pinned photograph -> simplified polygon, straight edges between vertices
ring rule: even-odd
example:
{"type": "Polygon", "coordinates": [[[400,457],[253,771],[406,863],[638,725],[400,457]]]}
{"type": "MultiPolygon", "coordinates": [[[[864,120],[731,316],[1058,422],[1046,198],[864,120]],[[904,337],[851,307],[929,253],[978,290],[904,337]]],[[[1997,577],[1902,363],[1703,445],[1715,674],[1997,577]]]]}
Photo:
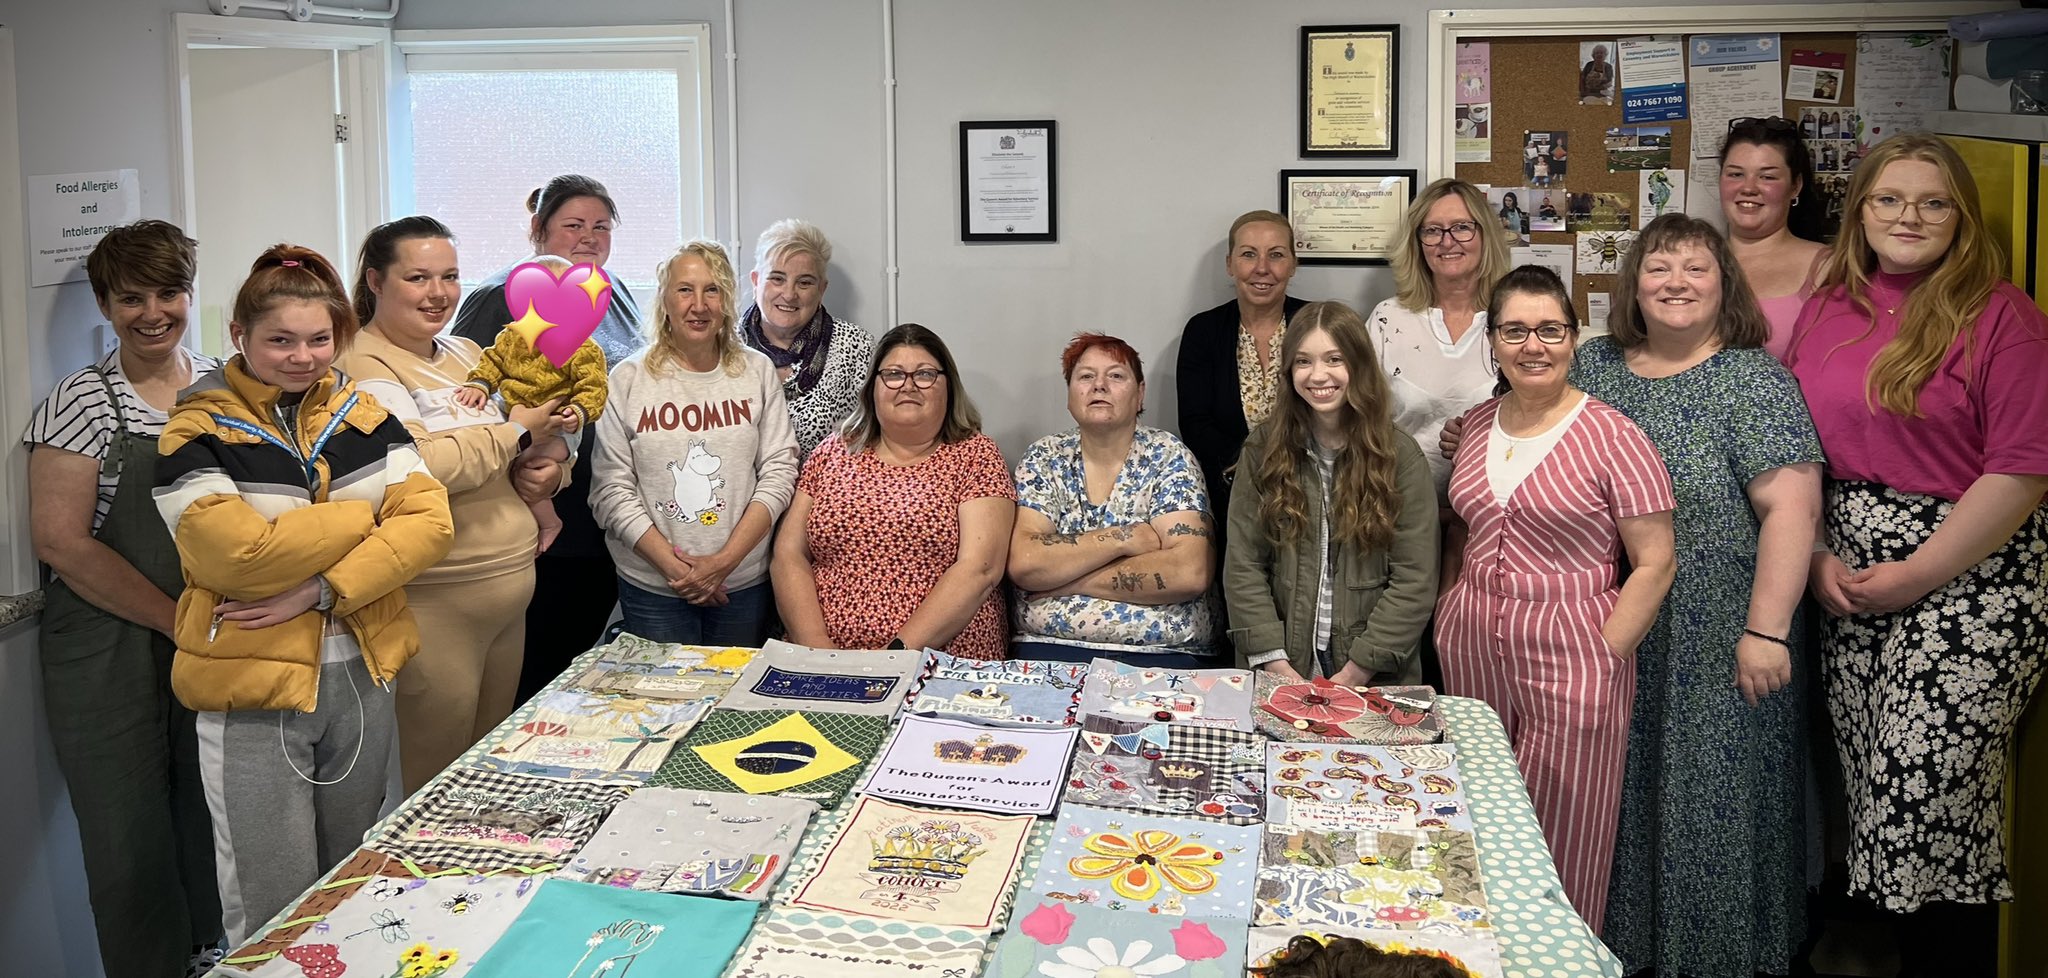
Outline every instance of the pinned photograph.
{"type": "Polygon", "coordinates": [[[1569,133],[1564,131],[1538,131],[1524,130],[1524,167],[1525,177],[1531,186],[1544,187],[1563,180],[1567,175],[1569,133]]]}
{"type": "Polygon", "coordinates": [[[1574,193],[1569,195],[1568,230],[1577,232],[1600,231],[1625,231],[1636,227],[1633,218],[1634,206],[1621,194],[1598,192],[1594,193],[1574,193]]]}
{"type": "Polygon", "coordinates": [[[1787,100],[1837,103],[1843,97],[1846,78],[1846,54],[1794,49],[1791,53],[1785,80],[1784,96],[1787,100]]]}
{"type": "Polygon", "coordinates": [[[1518,187],[1494,187],[1487,190],[1488,203],[1508,235],[1511,244],[1528,244],[1530,227],[1529,213],[1524,207],[1523,201],[1532,193],[1531,189],[1518,187]]]}
{"type": "Polygon", "coordinates": [[[1578,274],[1615,274],[1618,270],[1620,261],[1635,241],[1636,231],[1615,231],[1582,232],[1577,235],[1576,267],[1578,274]]]}
{"type": "Polygon", "coordinates": [[[1580,43],[1579,105],[1612,105],[1618,81],[1617,60],[1615,54],[1618,45],[1611,41],[1580,43]]]}
{"type": "Polygon", "coordinates": [[[1608,172],[1640,171],[1669,168],[1671,162],[1672,130],[1670,126],[1646,126],[1642,127],[1618,127],[1605,130],[1604,141],[1608,172]]]}
{"type": "Polygon", "coordinates": [[[1570,194],[1562,187],[1547,188],[1537,188],[1530,191],[1529,199],[1533,206],[1529,221],[1530,231],[1567,231],[1567,215],[1570,194]]]}
{"type": "Polygon", "coordinates": [[[1491,105],[1487,103],[1475,104],[1461,104],[1455,107],[1454,120],[1455,143],[1457,162],[1491,162],[1491,105]]]}
{"type": "Polygon", "coordinates": [[[1855,106],[1839,106],[1830,108],[1803,108],[1800,112],[1800,128],[1802,137],[1811,140],[1841,139],[1860,143],[1863,128],[1860,111],[1855,106]]]}
{"type": "Polygon", "coordinates": [[[1636,226],[1639,230],[1651,220],[1668,213],[1681,213],[1685,212],[1686,186],[1686,170],[1643,170],[1639,175],[1639,204],[1636,226]]]}

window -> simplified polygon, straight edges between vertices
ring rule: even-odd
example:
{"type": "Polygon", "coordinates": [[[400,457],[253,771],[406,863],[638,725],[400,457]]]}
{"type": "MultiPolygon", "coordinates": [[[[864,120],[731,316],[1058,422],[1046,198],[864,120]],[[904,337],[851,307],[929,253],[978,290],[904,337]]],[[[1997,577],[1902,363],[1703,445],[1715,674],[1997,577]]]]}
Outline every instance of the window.
{"type": "Polygon", "coordinates": [[[411,173],[415,212],[433,215],[451,227],[460,239],[464,283],[472,286],[531,253],[525,200],[534,189],[558,174],[581,173],[605,183],[620,213],[608,266],[644,299],[652,293],[655,266],[683,240],[710,232],[709,87],[701,51],[708,34],[703,26],[527,31],[398,31],[394,36],[405,57],[411,113],[411,173]]]}

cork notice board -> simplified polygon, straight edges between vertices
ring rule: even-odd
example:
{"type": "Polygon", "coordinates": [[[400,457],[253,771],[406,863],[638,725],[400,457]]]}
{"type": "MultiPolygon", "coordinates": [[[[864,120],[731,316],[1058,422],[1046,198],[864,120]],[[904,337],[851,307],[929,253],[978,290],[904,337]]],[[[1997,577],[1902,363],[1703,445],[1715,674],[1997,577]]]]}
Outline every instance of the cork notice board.
{"type": "MultiPolygon", "coordinates": [[[[1476,184],[1512,188],[1530,186],[1524,167],[1524,131],[1568,132],[1568,164],[1564,177],[1552,180],[1550,190],[1561,214],[1567,209],[1566,194],[1613,194],[1627,204],[1630,230],[1636,229],[1635,213],[1642,205],[1639,171],[1609,172],[1604,139],[1608,128],[1627,126],[1670,126],[1672,169],[1692,171],[1690,122],[1623,123],[1620,89],[1628,80],[1624,74],[1615,86],[1613,105],[1579,105],[1578,91],[1582,41],[1606,43],[1617,62],[1616,36],[1518,37],[1486,40],[1491,46],[1491,163],[1456,163],[1455,175],[1476,184]]],[[[1781,34],[1781,75],[1789,70],[1792,50],[1811,50],[1843,55],[1846,70],[1839,104],[1787,99],[1782,114],[1797,123],[1802,108],[1830,109],[1855,106],[1856,34],[1850,31],[1781,34]]],[[[1574,274],[1574,301],[1582,318],[1587,314],[1586,294],[1615,290],[1614,274],[1574,274]]],[[[1573,231],[1530,231],[1530,244],[1577,245],[1578,234],[1573,231]]],[[[1698,214],[1718,211],[1718,200],[1697,200],[1701,190],[1688,186],[1687,212],[1698,214]]],[[[1536,200],[1521,202],[1525,211],[1535,215],[1541,198],[1540,188],[1536,200]]],[[[1824,174],[1817,182],[1830,183],[1824,174]]]]}

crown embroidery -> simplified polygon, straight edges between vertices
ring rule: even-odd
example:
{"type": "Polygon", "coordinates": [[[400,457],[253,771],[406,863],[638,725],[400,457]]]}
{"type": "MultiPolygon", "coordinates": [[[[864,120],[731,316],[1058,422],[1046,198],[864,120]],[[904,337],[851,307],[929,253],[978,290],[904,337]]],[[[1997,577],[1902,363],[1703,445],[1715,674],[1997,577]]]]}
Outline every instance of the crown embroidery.
{"type": "Polygon", "coordinates": [[[889,830],[880,841],[870,841],[873,854],[868,868],[877,874],[915,879],[953,881],[965,877],[969,864],[987,852],[980,836],[964,829],[960,823],[947,820],[927,820],[914,826],[907,824],[889,830]]]}
{"type": "Polygon", "coordinates": [[[950,762],[999,766],[1015,765],[1028,752],[1027,748],[1017,744],[995,743],[991,735],[981,734],[971,743],[958,739],[941,740],[932,748],[936,758],[950,762]]]}
{"type": "Polygon", "coordinates": [[[1166,762],[1159,765],[1156,770],[1162,777],[1172,779],[1193,780],[1208,773],[1207,768],[1197,764],[1173,762],[1166,762]]]}

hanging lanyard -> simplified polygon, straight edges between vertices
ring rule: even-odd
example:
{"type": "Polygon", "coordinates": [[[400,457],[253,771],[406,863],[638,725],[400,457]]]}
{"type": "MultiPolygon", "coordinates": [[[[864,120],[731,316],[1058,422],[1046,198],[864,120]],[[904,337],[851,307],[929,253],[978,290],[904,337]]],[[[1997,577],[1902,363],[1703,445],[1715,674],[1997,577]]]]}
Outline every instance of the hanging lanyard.
{"type": "Polygon", "coordinates": [[[359,394],[352,392],[326,425],[313,444],[309,452],[301,455],[297,447],[262,427],[238,419],[216,414],[210,414],[215,423],[259,438],[285,450],[302,461],[308,486],[312,489],[317,479],[316,461],[323,450],[325,444],[343,422],[358,400],[359,394]]]}

